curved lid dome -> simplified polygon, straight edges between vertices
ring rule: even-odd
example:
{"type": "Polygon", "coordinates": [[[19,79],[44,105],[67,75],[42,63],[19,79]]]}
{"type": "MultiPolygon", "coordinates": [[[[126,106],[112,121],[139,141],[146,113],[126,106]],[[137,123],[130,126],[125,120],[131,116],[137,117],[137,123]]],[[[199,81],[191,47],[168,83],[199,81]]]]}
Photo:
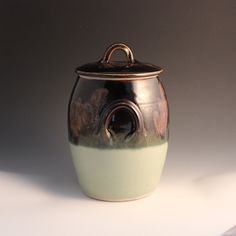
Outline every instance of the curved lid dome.
{"type": "Polygon", "coordinates": [[[80,75],[95,79],[99,79],[106,78],[104,79],[133,78],[146,78],[156,76],[164,70],[158,66],[147,63],[140,62],[134,59],[133,54],[130,48],[126,45],[122,43],[116,43],[118,44],[113,44],[108,48],[104,54],[103,58],[97,62],[89,63],[85,64],[81,66],[77,67],[76,72],[80,75]],[[111,61],[111,57],[114,51],[121,50],[125,52],[128,61],[111,61]]]}

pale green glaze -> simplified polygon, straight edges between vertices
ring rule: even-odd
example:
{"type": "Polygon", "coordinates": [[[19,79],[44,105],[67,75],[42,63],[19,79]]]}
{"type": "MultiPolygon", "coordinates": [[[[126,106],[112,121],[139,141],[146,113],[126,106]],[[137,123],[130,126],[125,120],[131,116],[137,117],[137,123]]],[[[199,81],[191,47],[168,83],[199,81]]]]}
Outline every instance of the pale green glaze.
{"type": "Polygon", "coordinates": [[[111,201],[122,201],[136,199],[146,195],[153,191],[157,185],[159,181],[167,153],[168,143],[166,142],[159,145],[134,149],[100,149],[70,144],[73,160],[82,190],[89,196],[97,199],[111,201]]]}

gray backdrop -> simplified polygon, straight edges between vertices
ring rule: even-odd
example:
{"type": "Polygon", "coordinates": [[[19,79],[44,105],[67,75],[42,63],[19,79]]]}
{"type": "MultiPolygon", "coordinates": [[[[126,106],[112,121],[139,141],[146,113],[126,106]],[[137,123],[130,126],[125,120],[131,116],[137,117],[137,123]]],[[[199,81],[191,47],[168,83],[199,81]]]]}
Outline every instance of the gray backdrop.
{"type": "Polygon", "coordinates": [[[108,45],[114,42],[126,42],[133,50],[135,58],[156,64],[164,68],[161,78],[165,86],[170,105],[170,148],[163,178],[176,178],[183,175],[188,176],[189,171],[198,173],[213,174],[228,172],[236,170],[235,148],[236,144],[236,92],[235,64],[236,46],[236,0],[174,1],[113,1],[109,0],[97,1],[62,1],[2,0],[0,4],[0,58],[1,62],[0,79],[1,83],[0,102],[1,111],[0,120],[0,171],[8,171],[26,175],[33,183],[62,195],[78,194],[74,173],[67,142],[67,105],[72,87],[76,79],[74,70],[77,65],[99,59],[108,45]]]}

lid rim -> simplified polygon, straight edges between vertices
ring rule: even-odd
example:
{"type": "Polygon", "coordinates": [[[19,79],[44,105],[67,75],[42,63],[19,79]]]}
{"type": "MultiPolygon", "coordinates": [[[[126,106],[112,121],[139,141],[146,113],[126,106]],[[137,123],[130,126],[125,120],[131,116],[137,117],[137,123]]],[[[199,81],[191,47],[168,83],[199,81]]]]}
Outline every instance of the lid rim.
{"type": "Polygon", "coordinates": [[[135,78],[150,77],[157,76],[164,71],[162,70],[164,69],[160,69],[159,71],[148,72],[132,73],[109,73],[103,72],[105,73],[99,72],[89,72],[81,71],[77,69],[76,68],[76,73],[79,75],[83,75],[91,77],[97,77],[114,78],[135,78]]]}

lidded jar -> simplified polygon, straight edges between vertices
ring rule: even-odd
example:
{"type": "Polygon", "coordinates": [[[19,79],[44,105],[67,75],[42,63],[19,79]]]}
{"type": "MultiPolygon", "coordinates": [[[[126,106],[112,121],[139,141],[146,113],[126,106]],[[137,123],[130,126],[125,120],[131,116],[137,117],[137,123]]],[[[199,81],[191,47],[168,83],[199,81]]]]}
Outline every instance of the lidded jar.
{"type": "Polygon", "coordinates": [[[168,104],[165,92],[158,75],[163,71],[160,67],[145,63],[135,60],[131,49],[126,45],[122,43],[118,43],[110,46],[106,51],[103,57],[100,61],[83,65],[77,68],[78,78],[71,95],[68,108],[68,122],[69,140],[73,161],[80,185],[84,193],[93,198],[102,200],[113,201],[123,201],[137,199],[147,195],[155,189],[160,179],[168,148],[168,123],[169,119],[168,104]],[[126,60],[122,61],[112,61],[111,55],[117,50],[122,50],[126,56],[126,60]]]}

